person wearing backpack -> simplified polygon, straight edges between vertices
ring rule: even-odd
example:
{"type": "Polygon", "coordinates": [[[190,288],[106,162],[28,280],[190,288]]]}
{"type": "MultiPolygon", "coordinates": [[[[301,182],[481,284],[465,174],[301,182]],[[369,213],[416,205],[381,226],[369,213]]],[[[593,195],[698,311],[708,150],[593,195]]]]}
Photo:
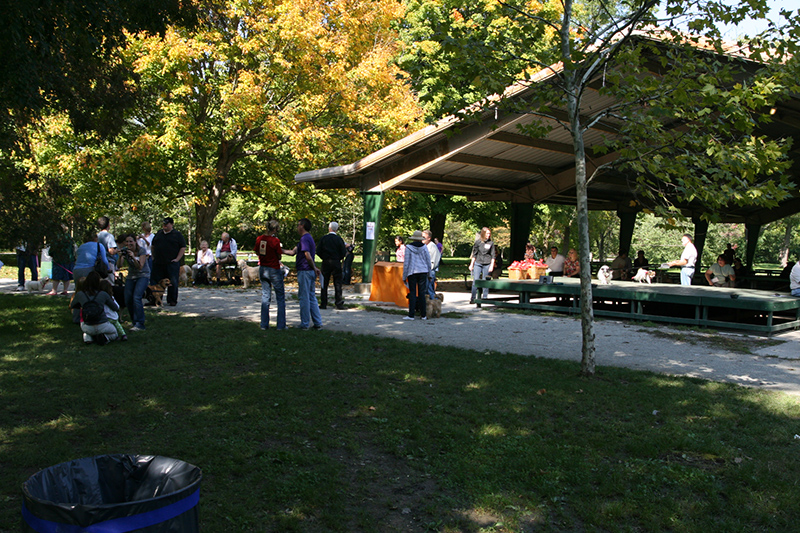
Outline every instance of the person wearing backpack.
{"type": "Polygon", "coordinates": [[[102,345],[117,339],[118,335],[114,326],[109,322],[104,310],[105,305],[115,311],[119,311],[117,301],[101,288],[101,277],[96,271],[90,271],[81,285],[80,290],[76,293],[69,307],[74,308],[80,308],[80,322],[84,343],[89,344],[95,343],[102,345]]]}

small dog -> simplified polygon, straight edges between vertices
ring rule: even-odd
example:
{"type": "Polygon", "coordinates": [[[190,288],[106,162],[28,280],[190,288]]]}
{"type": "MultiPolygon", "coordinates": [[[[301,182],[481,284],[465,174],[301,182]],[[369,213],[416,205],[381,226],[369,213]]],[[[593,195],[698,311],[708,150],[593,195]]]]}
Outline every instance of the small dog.
{"type": "Polygon", "coordinates": [[[152,298],[152,300],[156,306],[163,306],[163,298],[165,290],[172,284],[168,278],[164,278],[154,285],[149,285],[148,289],[152,298]]]}
{"type": "Polygon", "coordinates": [[[187,265],[183,265],[180,269],[179,278],[179,284],[183,286],[191,286],[192,282],[192,270],[191,266],[187,265]]]}
{"type": "Polygon", "coordinates": [[[601,285],[611,285],[612,274],[611,270],[608,265],[603,265],[599,270],[597,275],[597,279],[601,285]]]}
{"type": "Polygon", "coordinates": [[[656,273],[655,271],[649,270],[642,268],[640,268],[632,279],[640,283],[645,283],[651,284],[654,277],[655,277],[656,273]]]}
{"type": "Polygon", "coordinates": [[[259,266],[253,267],[248,266],[245,260],[239,260],[237,264],[240,269],[242,273],[242,280],[244,288],[247,289],[251,283],[255,284],[260,282],[259,275],[259,266]]]}
{"type": "Polygon", "coordinates": [[[26,281],[25,286],[27,292],[31,293],[36,292],[40,292],[44,290],[46,285],[50,280],[47,276],[43,276],[37,281],[32,280],[26,281]]]}
{"type": "Polygon", "coordinates": [[[434,299],[430,299],[426,293],[426,315],[429,319],[432,318],[440,318],[442,309],[443,298],[443,294],[437,292],[434,299]]]}

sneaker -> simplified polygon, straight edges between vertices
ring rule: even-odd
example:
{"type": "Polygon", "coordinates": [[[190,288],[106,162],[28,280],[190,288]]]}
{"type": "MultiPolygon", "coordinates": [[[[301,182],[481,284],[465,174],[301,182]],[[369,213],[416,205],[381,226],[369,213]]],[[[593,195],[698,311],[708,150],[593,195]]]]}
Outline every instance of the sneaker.
{"type": "Polygon", "coordinates": [[[320,325],[314,325],[313,328],[314,329],[318,330],[323,328],[322,324],[318,324],[320,325]]]}
{"type": "Polygon", "coordinates": [[[133,332],[135,331],[137,332],[139,331],[143,331],[145,330],[144,326],[141,326],[135,325],[129,329],[133,332]]]}
{"type": "Polygon", "coordinates": [[[428,320],[427,316],[423,317],[422,316],[421,320],[425,320],[426,322],[428,320]]]}
{"type": "Polygon", "coordinates": [[[62,295],[68,295],[68,292],[65,290],[60,293],[62,295]]]}
{"type": "Polygon", "coordinates": [[[51,290],[51,291],[46,294],[48,295],[57,295],[57,292],[55,290],[51,290]]]}
{"type": "Polygon", "coordinates": [[[120,338],[121,341],[127,341],[128,339],[127,335],[122,335],[120,338]]]}
{"type": "Polygon", "coordinates": [[[26,290],[24,286],[21,285],[16,288],[17,293],[18,292],[22,292],[26,290]]]}
{"type": "Polygon", "coordinates": [[[406,316],[402,318],[404,319],[402,320],[412,320],[413,322],[414,318],[415,317],[406,316]]]}

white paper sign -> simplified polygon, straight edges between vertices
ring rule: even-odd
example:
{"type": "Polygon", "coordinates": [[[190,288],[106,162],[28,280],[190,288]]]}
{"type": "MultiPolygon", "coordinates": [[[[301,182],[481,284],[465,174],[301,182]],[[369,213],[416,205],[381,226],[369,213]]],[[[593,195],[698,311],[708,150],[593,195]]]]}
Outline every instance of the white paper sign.
{"type": "Polygon", "coordinates": [[[375,238],[375,222],[367,222],[366,225],[366,239],[369,240],[374,240],[375,238]]]}

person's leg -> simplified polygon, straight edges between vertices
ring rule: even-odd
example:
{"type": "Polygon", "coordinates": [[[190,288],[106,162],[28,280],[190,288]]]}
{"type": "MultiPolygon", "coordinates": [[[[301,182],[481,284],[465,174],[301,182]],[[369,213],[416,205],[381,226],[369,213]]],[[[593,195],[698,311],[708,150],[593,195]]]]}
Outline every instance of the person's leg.
{"type": "Polygon", "coordinates": [[[689,268],[683,267],[685,268],[681,268],[680,275],[680,281],[681,285],[687,286],[691,286],[692,279],[694,272],[694,268],[689,268]]]}
{"type": "Polygon", "coordinates": [[[407,279],[409,291],[408,313],[407,317],[414,318],[417,305],[417,284],[416,275],[412,273],[407,279]]]}
{"type": "Polygon", "coordinates": [[[110,321],[96,326],[97,334],[104,334],[109,341],[117,340],[118,336],[119,336],[117,330],[113,324],[110,321]]]}
{"type": "Polygon", "coordinates": [[[144,277],[134,280],[133,298],[133,311],[132,320],[134,326],[140,329],[145,329],[145,317],[143,300],[148,284],[148,279],[144,277]]]}
{"type": "Polygon", "coordinates": [[[473,302],[477,295],[477,286],[475,282],[480,278],[482,270],[480,264],[474,263],[472,271],[473,285],[472,283],[471,297],[470,301],[473,302]]]}
{"type": "Polygon", "coordinates": [[[328,262],[323,260],[321,267],[322,273],[321,301],[320,307],[323,309],[327,309],[328,292],[328,288],[332,271],[328,262]]]}
{"type": "Polygon", "coordinates": [[[423,273],[418,275],[417,290],[418,295],[417,304],[420,314],[421,318],[426,318],[426,306],[425,295],[427,291],[427,284],[428,278],[427,274],[423,273]]]}
{"type": "Polygon", "coordinates": [[[25,287],[25,270],[27,262],[25,254],[17,250],[17,256],[18,278],[18,287],[25,287]]]}
{"type": "Polygon", "coordinates": [[[343,274],[342,270],[341,263],[337,261],[333,268],[332,273],[335,297],[335,305],[337,309],[343,309],[344,305],[343,290],[343,274]]]}
{"type": "Polygon", "coordinates": [[[301,270],[297,272],[298,286],[298,297],[300,309],[300,329],[308,329],[310,320],[310,307],[309,292],[313,298],[313,289],[314,271],[301,270]]]}
{"type": "Polygon", "coordinates": [[[136,319],[134,305],[134,296],[136,281],[138,280],[129,278],[125,280],[124,291],[124,297],[125,305],[128,310],[131,322],[134,326],[137,324],[136,319]]]}
{"type": "Polygon", "coordinates": [[[796,289],[791,290],[791,295],[796,297],[800,297],[800,288],[796,289]]]}
{"type": "Polygon", "coordinates": [[[31,272],[31,279],[34,281],[38,281],[38,256],[34,254],[28,255],[28,266],[31,272]]]}
{"type": "Polygon", "coordinates": [[[431,270],[427,278],[427,294],[430,299],[435,299],[435,290],[436,272],[431,270]]]}
{"type": "Polygon", "coordinates": [[[270,278],[275,294],[276,304],[278,308],[277,313],[277,329],[282,330],[286,329],[285,295],[283,272],[279,269],[268,268],[268,275],[270,278]]]}
{"type": "Polygon", "coordinates": [[[260,266],[259,269],[259,276],[261,283],[262,292],[261,297],[261,310],[260,325],[261,329],[269,329],[269,316],[271,301],[272,286],[270,277],[268,275],[268,267],[260,266]]]}
{"type": "Polygon", "coordinates": [[[173,305],[177,304],[178,298],[178,286],[179,282],[180,266],[179,262],[170,262],[167,267],[167,276],[170,281],[170,285],[167,291],[167,302],[169,305],[173,305]]]}
{"type": "MultiPolygon", "coordinates": [[[[489,279],[489,269],[490,265],[482,265],[482,279],[487,280],[489,279]]],[[[488,298],[488,293],[489,291],[487,287],[483,288],[482,298],[484,299],[488,298]]]]}
{"type": "Polygon", "coordinates": [[[309,298],[311,320],[313,323],[315,328],[322,328],[322,319],[318,303],[315,292],[316,284],[316,271],[310,271],[312,275],[310,286],[310,300],[309,298]]]}

